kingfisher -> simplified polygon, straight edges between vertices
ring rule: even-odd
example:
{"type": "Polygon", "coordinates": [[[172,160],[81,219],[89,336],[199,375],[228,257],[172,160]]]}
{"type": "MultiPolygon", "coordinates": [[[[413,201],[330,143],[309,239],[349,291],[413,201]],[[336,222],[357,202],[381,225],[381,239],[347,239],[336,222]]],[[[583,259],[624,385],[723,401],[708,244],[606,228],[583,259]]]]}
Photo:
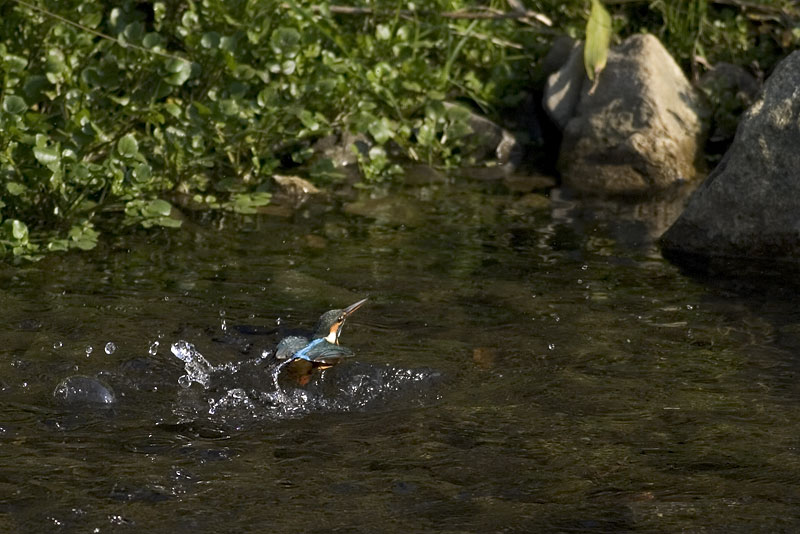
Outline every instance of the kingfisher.
{"type": "Polygon", "coordinates": [[[278,360],[289,361],[290,374],[302,385],[307,384],[315,370],[323,370],[329,368],[347,358],[353,356],[353,351],[339,344],[339,338],[344,324],[348,317],[365,303],[369,299],[365,298],[343,309],[330,310],[322,314],[318,320],[311,338],[300,336],[290,336],[281,340],[276,347],[275,356],[278,360]]]}

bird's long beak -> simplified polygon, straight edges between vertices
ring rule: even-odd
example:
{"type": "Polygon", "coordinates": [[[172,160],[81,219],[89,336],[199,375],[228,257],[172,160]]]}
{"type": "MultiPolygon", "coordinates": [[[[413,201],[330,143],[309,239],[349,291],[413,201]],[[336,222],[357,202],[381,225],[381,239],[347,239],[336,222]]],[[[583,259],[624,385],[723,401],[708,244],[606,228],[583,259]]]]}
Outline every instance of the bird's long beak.
{"type": "Polygon", "coordinates": [[[365,298],[349,306],[343,310],[343,314],[345,318],[358,309],[369,299],[365,298]]]}
{"type": "Polygon", "coordinates": [[[341,320],[334,325],[335,329],[335,343],[338,344],[338,340],[343,326],[346,320],[349,316],[363,305],[369,298],[365,298],[349,306],[343,310],[341,316],[341,320]]]}

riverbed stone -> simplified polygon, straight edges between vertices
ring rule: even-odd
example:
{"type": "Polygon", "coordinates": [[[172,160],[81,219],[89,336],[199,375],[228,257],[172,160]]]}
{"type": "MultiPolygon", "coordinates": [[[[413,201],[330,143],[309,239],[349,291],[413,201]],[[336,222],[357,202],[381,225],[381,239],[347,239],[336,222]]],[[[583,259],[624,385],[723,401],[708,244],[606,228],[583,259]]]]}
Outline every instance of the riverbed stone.
{"type": "Polygon", "coordinates": [[[687,207],[662,238],[662,249],[669,255],[761,259],[771,261],[783,259],[796,263],[800,256],[800,149],[800,51],[795,51],[778,65],[768,80],[758,99],[743,116],[732,144],[720,163],[690,198],[687,207]]]}
{"type": "Polygon", "coordinates": [[[282,205],[287,205],[298,208],[308,200],[311,196],[319,194],[320,190],[307,180],[298,176],[288,175],[274,175],[273,179],[276,184],[278,189],[273,198],[273,202],[282,205]]]}
{"type": "Polygon", "coordinates": [[[704,120],[707,114],[699,94],[694,90],[676,63],[656,37],[649,35],[634,35],[609,51],[607,66],[599,75],[596,85],[589,81],[583,69],[583,46],[575,46],[564,66],[548,78],[543,104],[554,122],[563,128],[563,139],[559,154],[558,167],[564,183],[574,190],[586,193],[620,195],[641,195],[664,190],[698,177],[698,164],[701,160],[705,133],[704,120]]]}
{"type": "MultiPolygon", "coordinates": [[[[508,173],[516,169],[523,157],[523,146],[517,136],[483,115],[472,111],[460,104],[445,102],[444,106],[448,111],[459,110],[466,114],[466,122],[472,132],[467,139],[468,145],[464,147],[464,157],[467,165],[476,165],[475,169],[480,169],[487,164],[493,164],[491,168],[497,171],[490,178],[486,178],[478,170],[477,179],[501,179],[508,173]]],[[[470,167],[460,169],[462,175],[470,176],[470,167]]]]}

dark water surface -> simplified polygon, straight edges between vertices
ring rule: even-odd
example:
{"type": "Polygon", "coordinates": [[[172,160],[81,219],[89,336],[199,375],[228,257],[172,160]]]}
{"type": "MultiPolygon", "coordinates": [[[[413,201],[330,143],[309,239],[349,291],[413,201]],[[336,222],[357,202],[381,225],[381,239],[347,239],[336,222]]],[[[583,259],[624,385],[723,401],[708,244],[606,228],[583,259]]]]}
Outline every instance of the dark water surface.
{"type": "Polygon", "coordinates": [[[181,231],[131,238],[90,253],[53,256],[33,265],[0,268],[0,300],[3,312],[0,352],[0,532],[138,532],[161,533],[236,532],[319,533],[540,532],[800,532],[800,315],[792,292],[740,290],[736,285],[689,278],[662,259],[651,238],[675,213],[667,205],[584,207],[564,199],[476,190],[474,186],[440,185],[395,192],[389,200],[364,199],[343,209],[303,208],[290,218],[269,216],[190,222],[181,231]],[[347,305],[367,295],[370,300],[346,325],[341,341],[356,352],[356,359],[319,374],[304,389],[280,377],[277,390],[268,361],[260,352],[275,341],[265,333],[279,324],[310,327],[323,310],[347,305]],[[235,325],[260,326],[246,331],[251,348],[246,351],[235,325]],[[191,366],[172,354],[183,350],[191,366]]]}

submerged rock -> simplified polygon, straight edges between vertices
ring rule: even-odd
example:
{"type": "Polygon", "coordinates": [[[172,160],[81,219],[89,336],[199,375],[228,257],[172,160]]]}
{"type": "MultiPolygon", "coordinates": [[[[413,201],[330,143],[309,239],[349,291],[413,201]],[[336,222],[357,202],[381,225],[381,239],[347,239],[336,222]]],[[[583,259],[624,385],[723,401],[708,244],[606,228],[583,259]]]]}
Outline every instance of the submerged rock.
{"type": "Polygon", "coordinates": [[[422,215],[417,206],[392,196],[377,198],[362,198],[356,201],[344,205],[343,211],[348,214],[361,216],[373,219],[380,224],[413,227],[420,226],[422,215]]]}
{"type": "Polygon", "coordinates": [[[281,204],[287,204],[297,208],[307,201],[311,196],[319,194],[320,190],[307,180],[297,176],[285,175],[274,175],[273,179],[278,186],[279,191],[275,196],[273,200],[281,204]]]}
{"type": "Polygon", "coordinates": [[[74,405],[77,404],[103,404],[108,405],[116,402],[116,398],[111,388],[98,379],[85,376],[76,375],[67,378],[58,384],[53,393],[54,398],[66,404],[74,405]]]}
{"type": "Polygon", "coordinates": [[[760,97],[744,115],[732,144],[720,163],[691,197],[685,210],[662,238],[662,249],[672,257],[687,255],[706,257],[742,257],[768,260],[785,259],[796,263],[800,254],[800,172],[800,152],[798,146],[800,132],[800,51],[796,51],[781,62],[767,81],[760,97]]]}
{"type": "Polygon", "coordinates": [[[574,190],[590,193],[640,195],[665,189],[698,176],[696,164],[701,158],[705,132],[703,121],[705,114],[700,98],[662,44],[653,35],[634,35],[610,51],[606,68],[599,74],[598,83],[594,87],[585,75],[582,59],[582,45],[574,46],[566,63],[548,78],[543,104],[553,120],[564,129],[558,164],[564,182],[574,190]]]}

